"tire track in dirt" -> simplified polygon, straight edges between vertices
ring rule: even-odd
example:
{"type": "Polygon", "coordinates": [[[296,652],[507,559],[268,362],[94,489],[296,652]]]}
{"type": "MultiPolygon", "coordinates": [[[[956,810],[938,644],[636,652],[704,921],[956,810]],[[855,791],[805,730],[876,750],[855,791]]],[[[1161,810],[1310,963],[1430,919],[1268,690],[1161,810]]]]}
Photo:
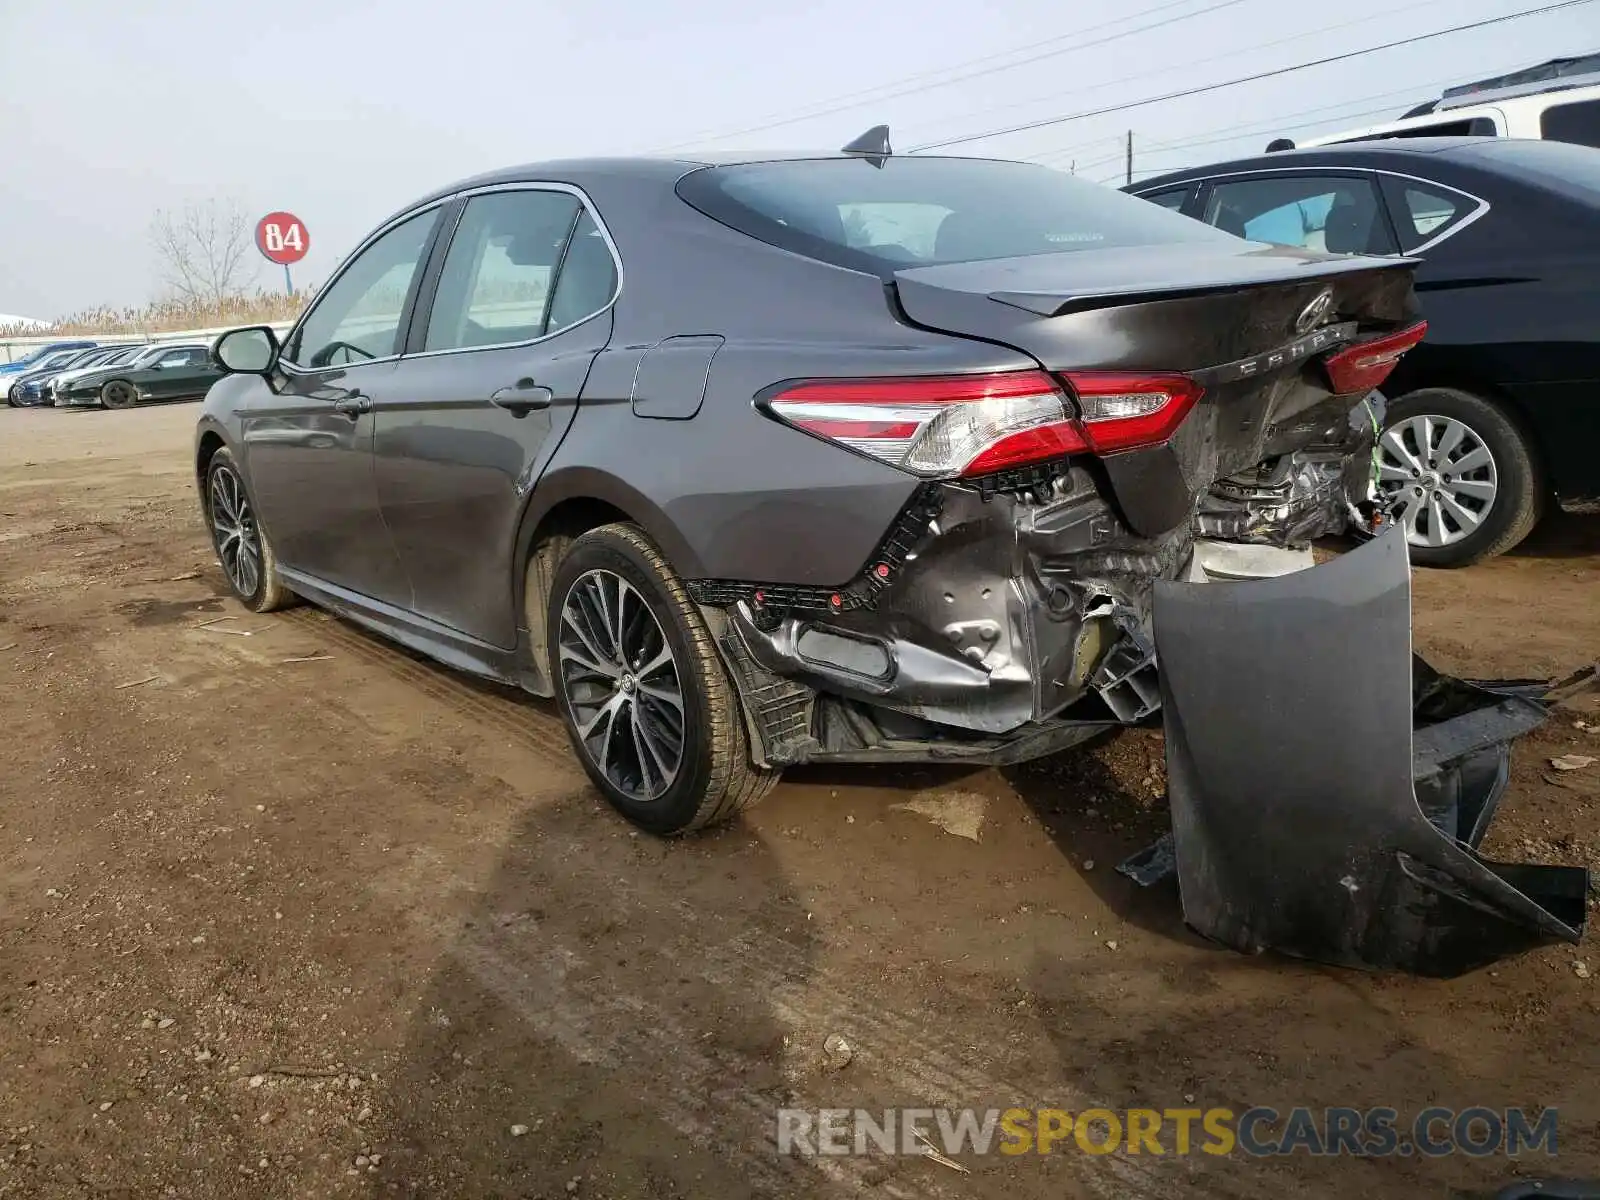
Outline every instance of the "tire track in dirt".
{"type": "MultiPolygon", "coordinates": [[[[697,1144],[727,1155],[730,1149],[715,1135],[730,1124],[753,1122],[766,1129],[776,1119],[773,1108],[752,1094],[713,1089],[712,1082],[729,1071],[729,1059],[744,1069],[758,1065],[754,1057],[724,1050],[721,1063],[696,1048],[697,1034],[683,1028],[666,1008],[643,996],[617,992],[607,984],[574,982],[570,966],[584,958],[582,951],[558,941],[502,948],[482,936],[443,931],[464,966],[530,1026],[582,1060],[597,1062],[671,1098],[674,1127],[697,1144]],[[636,1080],[642,1067],[650,1078],[636,1080]]],[[[806,950],[773,933],[733,930],[730,917],[618,875],[595,872],[597,882],[641,919],[670,908],[688,928],[717,929],[718,935],[692,948],[697,972],[707,982],[736,991],[769,996],[779,1017],[795,1028],[841,1030],[856,1045],[917,1047],[916,1055],[870,1060],[881,1081],[916,1103],[961,1106],[1003,1096],[1005,1106],[1059,1106],[1076,1112],[1096,1105],[1088,1096],[1058,1091],[1046,1099],[971,1062],[965,1047],[932,1031],[929,1020],[909,1008],[889,1007],[856,995],[845,972],[815,969],[806,950]]],[[[517,744],[569,770],[578,768],[561,719],[511,694],[499,699],[445,667],[417,659],[400,646],[386,644],[322,610],[307,606],[277,614],[285,622],[330,643],[469,720],[505,734],[517,744]]],[[[763,1153],[746,1147],[736,1153],[738,1164],[779,1196],[814,1167],[842,1188],[866,1187],[874,1161],[867,1157],[786,1160],[769,1141],[763,1153]]],[[[1123,1158],[1100,1159],[1083,1181],[1097,1193],[1129,1200],[1175,1195],[1182,1183],[1177,1174],[1123,1158]]],[[[936,1183],[915,1186],[889,1180],[875,1185],[884,1196],[943,1196],[936,1183]]],[[[561,854],[583,864],[591,848],[574,838],[562,839],[561,854]]]]}
{"type": "Polygon", "coordinates": [[[532,697],[524,698],[507,688],[503,698],[480,689],[496,685],[471,682],[445,666],[417,658],[398,644],[380,644],[371,636],[320,609],[304,606],[276,614],[283,620],[338,647],[473,722],[488,725],[543,758],[573,770],[580,769],[572,753],[564,724],[556,715],[539,709],[532,697]]]}

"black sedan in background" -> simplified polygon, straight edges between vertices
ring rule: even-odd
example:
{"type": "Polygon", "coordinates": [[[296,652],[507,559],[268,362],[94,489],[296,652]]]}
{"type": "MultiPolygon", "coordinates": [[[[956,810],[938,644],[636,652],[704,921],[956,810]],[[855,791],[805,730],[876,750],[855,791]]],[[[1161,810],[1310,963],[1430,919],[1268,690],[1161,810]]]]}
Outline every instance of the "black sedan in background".
{"type": "Polygon", "coordinates": [[[1182,171],[1142,181],[1127,191],[1252,241],[1342,253],[1417,256],[1416,290],[1429,326],[1426,340],[1402,360],[1382,390],[1390,402],[1381,447],[1381,486],[1391,493],[1419,564],[1461,566],[1504,552],[1526,537],[1549,502],[1586,509],[1600,502],[1600,199],[1600,150],[1556,142],[1485,138],[1398,140],[1277,153],[1182,171]]]}
{"type": "Polygon", "coordinates": [[[7,403],[13,407],[23,407],[49,402],[43,396],[46,383],[64,370],[93,361],[93,356],[105,354],[104,348],[96,347],[55,350],[45,355],[31,368],[12,376],[7,388],[7,403]]]}
{"type": "Polygon", "coordinates": [[[212,362],[207,345],[187,344],[143,347],[133,358],[100,367],[87,373],[74,373],[62,379],[54,389],[56,405],[62,407],[90,407],[127,408],[143,402],[200,399],[223,372],[212,362]]]}

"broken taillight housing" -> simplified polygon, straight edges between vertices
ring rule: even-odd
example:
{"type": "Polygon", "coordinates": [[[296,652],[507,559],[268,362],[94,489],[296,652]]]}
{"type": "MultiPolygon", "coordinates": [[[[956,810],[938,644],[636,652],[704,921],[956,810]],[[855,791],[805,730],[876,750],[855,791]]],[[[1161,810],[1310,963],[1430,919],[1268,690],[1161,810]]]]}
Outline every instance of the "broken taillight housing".
{"type": "Polygon", "coordinates": [[[1204,392],[1194,379],[1181,374],[1155,374],[1114,371],[1074,371],[1062,376],[1072,390],[1082,415],[1081,426],[1089,449],[1100,454],[1164,443],[1170,438],[1204,392]]]}
{"type": "Polygon", "coordinates": [[[1082,452],[1104,453],[1166,441],[1201,394],[1201,387],[1186,376],[1115,372],[1074,372],[1061,377],[1080,402],[1081,419],[1061,383],[1044,371],[1013,371],[978,375],[805,381],[788,386],[766,400],[768,411],[790,425],[927,478],[980,475],[1082,452]]]}
{"type": "Polygon", "coordinates": [[[1322,362],[1334,394],[1365,393],[1377,388],[1386,380],[1402,356],[1422,341],[1428,326],[1425,320],[1396,333],[1362,342],[1327,356],[1322,362]]]}

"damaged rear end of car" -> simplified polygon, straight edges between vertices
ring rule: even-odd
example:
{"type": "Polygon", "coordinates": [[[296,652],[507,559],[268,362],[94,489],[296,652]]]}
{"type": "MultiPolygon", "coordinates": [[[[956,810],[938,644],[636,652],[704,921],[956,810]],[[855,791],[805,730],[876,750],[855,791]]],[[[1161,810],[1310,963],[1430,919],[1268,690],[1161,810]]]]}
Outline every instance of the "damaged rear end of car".
{"type": "MultiPolygon", "coordinates": [[[[1205,710],[1206,747],[1242,774],[1264,769],[1291,792],[1295,762],[1264,752],[1273,721],[1258,716],[1297,686],[1325,716],[1309,737],[1359,755],[1368,674],[1297,668],[1294,638],[1254,648],[1250,629],[1225,619],[1254,588],[1289,590],[1274,617],[1310,641],[1358,637],[1339,598],[1349,575],[1384,577],[1391,537],[1362,548],[1336,570],[1313,566],[1309,540],[1354,524],[1371,533],[1383,524],[1373,500],[1372,451],[1384,378],[1424,334],[1408,260],[1334,256],[1246,242],[1146,205],[1096,210],[1102,199],[1012,173],[997,212],[972,204],[959,168],[890,160],[810,165],[850,176],[855,191],[784,187],[806,164],[763,164],[708,203],[705,181],[690,202],[758,238],[882,278],[884,302],[904,327],[1021,352],[1034,367],[936,376],[815,372],[774,381],[750,399],[764,417],[920,481],[857,575],[830,587],[740,579],[693,581],[744,703],[752,746],[765,766],[821,761],[1021,761],[1082,742],[1107,729],[1158,721],[1186,730],[1191,706],[1205,710]],[[1167,678],[1161,608],[1188,608],[1179,657],[1217,653],[1247,693],[1253,677],[1236,665],[1266,656],[1256,692],[1231,703],[1228,677],[1167,678]],[[941,213],[920,238],[892,210],[922,201],[941,213]],[[857,232],[835,247],[828,224],[854,214],[857,232]],[[917,173],[932,177],[935,201],[917,187],[917,173]]],[[[1353,940],[1337,918],[1298,938],[1266,917],[1280,903],[1323,903],[1296,893],[1291,866],[1278,897],[1259,891],[1260,875],[1185,884],[1184,862],[1207,853],[1194,828],[1249,845],[1242,822],[1271,826],[1271,806],[1210,821],[1192,804],[1170,847],[1191,915],[1204,907],[1189,894],[1198,887],[1237,919],[1192,924],[1242,949],[1276,948],[1332,962],[1433,971],[1473,956],[1431,956],[1419,946],[1438,934],[1425,918],[1390,939],[1353,940]]],[[[1410,709],[1391,734],[1406,760],[1385,801],[1453,845],[1458,841],[1420,815],[1410,772],[1410,709]]],[[[1409,694],[1409,608],[1364,614],[1398,624],[1405,652],[1393,656],[1376,640],[1372,668],[1409,694]]],[[[1571,936],[1572,906],[1560,901],[1557,914],[1531,918],[1532,940],[1571,936]]],[[[1168,740],[1181,777],[1185,742],[1168,740]]]]}

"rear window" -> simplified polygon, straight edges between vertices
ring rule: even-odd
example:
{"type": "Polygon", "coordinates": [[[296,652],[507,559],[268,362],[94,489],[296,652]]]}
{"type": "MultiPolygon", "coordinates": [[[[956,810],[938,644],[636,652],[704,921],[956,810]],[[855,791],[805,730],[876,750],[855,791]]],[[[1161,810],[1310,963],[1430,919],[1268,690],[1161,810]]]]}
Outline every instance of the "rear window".
{"type": "Polygon", "coordinates": [[[1525,183],[1590,203],[1600,202],[1600,149],[1564,142],[1527,139],[1506,139],[1485,142],[1454,152],[1464,159],[1475,159],[1525,183]]]}
{"type": "Polygon", "coordinates": [[[1228,235],[1134,197],[1045,167],[1017,162],[967,159],[890,157],[877,165],[866,159],[798,160],[703,168],[679,181],[679,196],[710,217],[770,244],[840,266],[882,274],[908,267],[1076,251],[1220,240],[1228,235]]]}

